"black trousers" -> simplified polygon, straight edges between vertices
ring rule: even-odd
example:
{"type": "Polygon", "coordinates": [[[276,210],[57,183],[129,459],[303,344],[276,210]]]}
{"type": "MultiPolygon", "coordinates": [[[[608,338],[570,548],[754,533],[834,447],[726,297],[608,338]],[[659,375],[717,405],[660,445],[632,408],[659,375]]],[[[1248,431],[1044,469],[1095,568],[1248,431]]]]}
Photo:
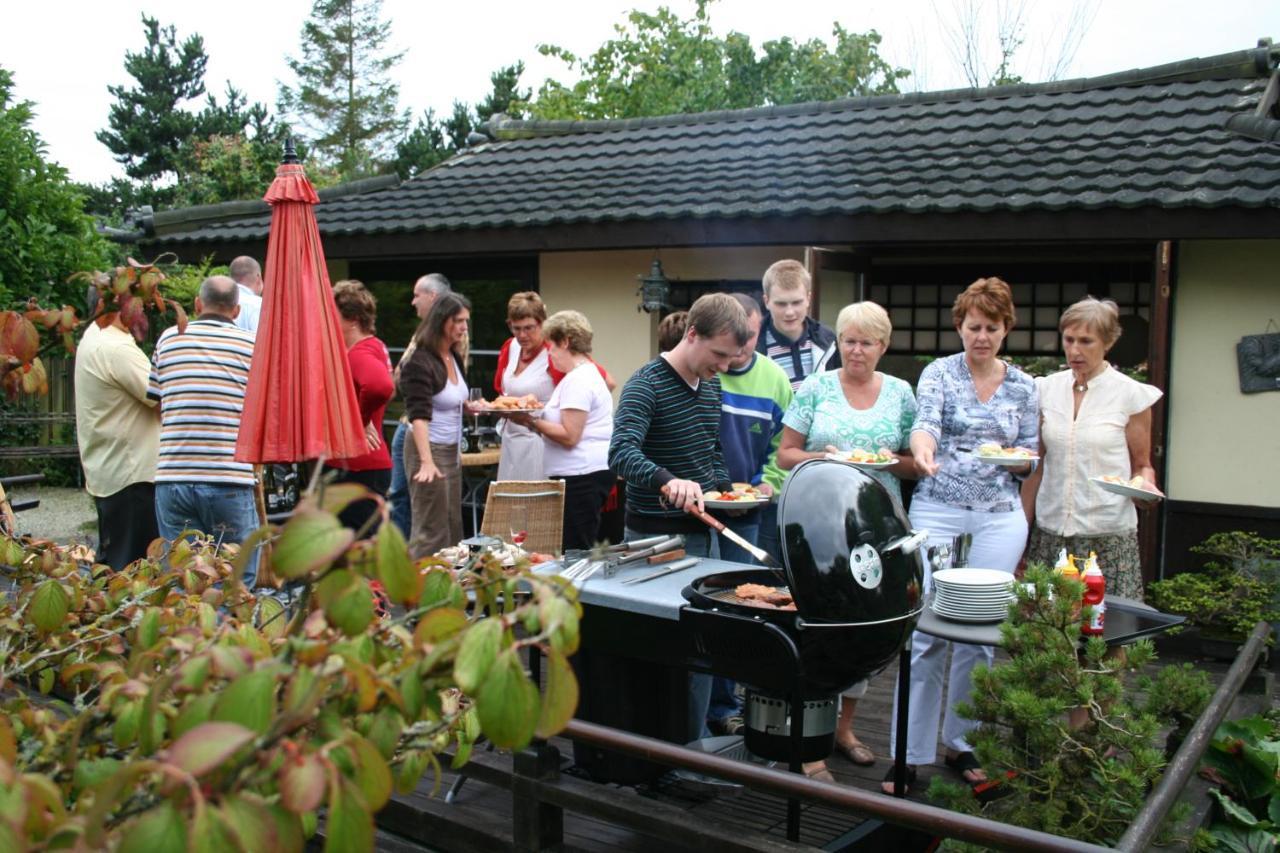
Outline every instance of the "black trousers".
{"type": "Polygon", "coordinates": [[[99,540],[97,560],[118,571],[132,562],[145,556],[149,544],[159,536],[155,506],[155,484],[150,482],[137,482],[109,496],[94,498],[97,512],[99,540]]]}
{"type": "MultiPolygon", "coordinates": [[[[337,473],[334,483],[358,483],[385,498],[389,489],[391,480],[391,468],[360,471],[352,471],[326,466],[326,470],[337,473]]],[[[343,526],[356,532],[373,516],[377,513],[377,504],[374,500],[366,499],[353,502],[337,515],[343,526]]],[[[380,519],[375,519],[366,532],[366,537],[371,537],[376,531],[380,523],[380,519]]]]}
{"type": "Polygon", "coordinates": [[[561,477],[552,475],[551,479],[559,479],[565,481],[565,497],[562,547],[566,549],[591,548],[597,539],[603,505],[616,479],[616,475],[609,468],[586,474],[561,477]]]}

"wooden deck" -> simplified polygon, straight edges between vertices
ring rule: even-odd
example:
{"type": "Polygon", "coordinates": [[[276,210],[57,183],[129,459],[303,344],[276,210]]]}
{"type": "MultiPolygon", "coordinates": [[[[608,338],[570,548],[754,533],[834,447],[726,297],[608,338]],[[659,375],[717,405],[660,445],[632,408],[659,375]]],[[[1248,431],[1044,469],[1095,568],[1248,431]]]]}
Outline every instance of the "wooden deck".
{"type": "MultiPolygon", "coordinates": [[[[782,798],[739,788],[713,797],[677,784],[631,787],[591,782],[572,766],[573,744],[559,737],[552,742],[561,753],[561,771],[568,786],[566,797],[605,807],[622,821],[639,821],[638,828],[576,814],[566,807],[563,828],[564,850],[583,851],[724,850],[800,850],[786,841],[786,803],[782,798]],[[701,831],[719,829],[719,839],[697,841],[680,831],[682,826],[695,826],[701,831]]],[[[471,775],[452,804],[445,802],[444,793],[457,776],[447,771],[435,791],[430,778],[413,794],[396,797],[379,816],[380,849],[475,851],[511,850],[515,810],[509,775],[513,758],[508,754],[493,752],[479,754],[467,768],[471,775]]],[[[876,792],[890,765],[889,734],[896,665],[874,679],[859,706],[854,730],[877,753],[877,764],[868,768],[856,766],[839,755],[827,761],[838,783],[876,792]]],[[[803,809],[800,840],[803,847],[837,849],[854,834],[869,829],[858,816],[823,806],[807,806],[803,809]]],[[[933,776],[952,774],[940,765],[922,767],[910,799],[928,803],[925,793],[933,776]]],[[[1229,664],[1213,661],[1197,662],[1217,680],[1224,674],[1229,664]]],[[[1190,659],[1162,648],[1162,662],[1190,659]]],[[[897,853],[909,848],[894,844],[897,853]]]]}

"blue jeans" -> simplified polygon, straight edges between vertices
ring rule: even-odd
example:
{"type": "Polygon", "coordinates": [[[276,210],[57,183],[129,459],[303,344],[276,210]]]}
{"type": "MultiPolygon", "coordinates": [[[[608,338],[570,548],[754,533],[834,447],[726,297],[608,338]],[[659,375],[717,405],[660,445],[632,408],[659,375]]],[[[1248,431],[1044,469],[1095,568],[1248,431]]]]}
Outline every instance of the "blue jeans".
{"type": "MultiPolygon", "coordinates": [[[[709,738],[710,732],[707,726],[708,709],[711,701],[713,676],[701,673],[689,673],[688,729],[691,739],[709,738]]],[[[706,533],[701,532],[685,534],[685,550],[687,555],[719,559],[717,537],[712,535],[713,531],[708,529],[706,533]]],[[[657,535],[626,528],[624,532],[624,541],[630,541],[657,535]]]]}
{"type": "MultiPolygon", "coordinates": [[[[720,676],[712,676],[707,717],[708,722],[723,721],[742,714],[742,707],[735,693],[736,681],[720,676]]],[[[721,519],[725,525],[751,544],[757,544],[761,517],[766,508],[762,508],[742,515],[722,515],[721,519]]],[[[751,554],[722,534],[717,534],[720,556],[722,560],[750,565],[757,565],[751,554]]]]}
{"type": "Polygon", "coordinates": [[[757,519],[758,531],[755,544],[769,554],[781,565],[782,561],[781,544],[778,532],[778,505],[776,500],[761,508],[757,519]]]}
{"type": "Polygon", "coordinates": [[[411,530],[411,507],[407,476],[404,461],[404,446],[410,431],[409,425],[402,422],[398,425],[390,446],[390,452],[392,463],[390,488],[387,493],[387,499],[390,505],[390,516],[407,541],[411,530]]]}
{"type": "MultiPolygon", "coordinates": [[[[156,516],[160,537],[172,541],[185,530],[194,529],[211,535],[225,543],[239,544],[260,526],[252,486],[199,483],[163,483],[156,483],[156,516]]],[[[251,590],[256,586],[258,571],[259,552],[256,546],[242,575],[244,584],[251,590]]]]}

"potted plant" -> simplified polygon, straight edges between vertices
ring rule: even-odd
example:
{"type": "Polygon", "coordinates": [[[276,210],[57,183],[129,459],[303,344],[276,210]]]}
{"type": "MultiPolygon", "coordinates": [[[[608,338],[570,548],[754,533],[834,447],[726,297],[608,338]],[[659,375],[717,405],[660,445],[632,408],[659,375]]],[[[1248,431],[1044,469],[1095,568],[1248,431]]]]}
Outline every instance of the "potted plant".
{"type": "Polygon", "coordinates": [[[1214,534],[1190,550],[1210,558],[1200,571],[1185,572],[1153,584],[1148,588],[1148,597],[1152,605],[1163,611],[1186,616],[1189,623],[1199,629],[1202,650],[1215,657],[1233,659],[1238,648],[1258,621],[1280,622],[1280,540],[1264,538],[1253,532],[1231,531],[1214,534]]]}

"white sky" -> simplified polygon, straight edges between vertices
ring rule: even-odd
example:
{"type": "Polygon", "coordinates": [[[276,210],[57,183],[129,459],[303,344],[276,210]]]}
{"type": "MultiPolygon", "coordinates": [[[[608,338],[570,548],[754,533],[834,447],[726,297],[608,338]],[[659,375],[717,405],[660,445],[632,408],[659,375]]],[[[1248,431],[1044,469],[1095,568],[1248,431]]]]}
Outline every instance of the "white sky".
{"type": "MultiPolygon", "coordinates": [[[[196,31],[203,37],[209,60],[204,84],[220,96],[228,80],[255,100],[274,108],[277,79],[292,83],[283,55],[298,52],[300,29],[310,10],[310,0],[227,0],[183,3],[129,0],[38,0],[8,7],[0,65],[15,74],[17,98],[36,102],[36,124],[51,157],[66,166],[74,179],[97,182],[124,172],[93,133],[106,125],[110,102],[107,84],[134,84],[123,70],[124,51],[139,51],[145,43],[140,17],[145,12],[177,27],[179,40],[196,31]]],[[[393,21],[393,44],[408,51],[398,70],[401,104],[416,116],[427,106],[447,115],[455,98],[472,104],[489,92],[489,73],[520,58],[527,64],[522,84],[535,89],[547,76],[568,80],[563,66],[537,55],[538,43],[553,43],[585,56],[610,37],[632,7],[652,11],[662,4],[653,0],[470,0],[466,2],[384,0],[383,15],[393,21]]],[[[1280,2],[1265,0],[1081,0],[1092,3],[1095,17],[1065,77],[1089,76],[1253,47],[1260,36],[1280,37],[1280,2]]],[[[721,0],[710,7],[713,30],[745,32],[756,46],[775,37],[830,39],[833,20],[855,33],[875,29],[883,35],[882,54],[895,65],[917,69],[919,82],[906,81],[905,89],[940,89],[964,85],[938,18],[953,16],[958,0],[721,0]]],[[[1068,0],[1026,0],[1027,38],[1017,69],[1029,82],[1043,79],[1044,58],[1056,56],[1053,33],[1060,28],[1068,0]]],[[[692,15],[693,0],[667,0],[683,18],[692,15]]],[[[993,15],[998,0],[985,0],[986,12],[993,15]]]]}

